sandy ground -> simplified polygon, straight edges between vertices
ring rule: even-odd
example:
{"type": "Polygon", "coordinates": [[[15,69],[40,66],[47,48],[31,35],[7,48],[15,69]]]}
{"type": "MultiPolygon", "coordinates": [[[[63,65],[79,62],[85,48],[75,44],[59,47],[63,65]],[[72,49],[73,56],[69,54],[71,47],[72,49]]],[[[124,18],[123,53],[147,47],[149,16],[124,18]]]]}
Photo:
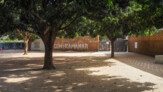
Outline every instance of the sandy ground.
{"type": "Polygon", "coordinates": [[[9,50],[0,52],[0,92],[163,92],[163,65],[154,64],[154,58],[148,56],[131,53],[116,54],[116,57],[113,59],[109,58],[111,55],[100,54],[92,52],[75,52],[71,51],[61,52],[55,52],[53,56],[54,56],[54,64],[57,70],[41,70],[43,63],[43,59],[44,53],[36,51],[31,52],[26,56],[22,55],[23,51],[21,50],[9,50]]]}

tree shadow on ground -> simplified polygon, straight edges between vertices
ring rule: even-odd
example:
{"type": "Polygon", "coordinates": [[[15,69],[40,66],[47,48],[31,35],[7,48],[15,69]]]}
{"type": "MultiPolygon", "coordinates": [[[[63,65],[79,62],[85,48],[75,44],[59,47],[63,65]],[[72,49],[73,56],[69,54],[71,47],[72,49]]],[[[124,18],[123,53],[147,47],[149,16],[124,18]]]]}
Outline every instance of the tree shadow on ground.
{"type": "Polygon", "coordinates": [[[54,57],[54,62],[57,69],[55,70],[41,70],[43,63],[43,58],[13,58],[8,61],[10,62],[6,62],[0,63],[0,91],[5,92],[139,92],[155,90],[151,87],[155,85],[156,84],[150,83],[144,83],[134,82],[131,80],[124,78],[120,76],[112,76],[108,74],[102,75],[90,75],[93,73],[99,71],[95,70],[89,71],[85,70],[81,70],[79,69],[92,68],[97,68],[101,67],[110,66],[110,67],[116,65],[114,62],[107,62],[105,61],[109,58],[107,57],[88,57],[85,56],[81,57],[54,57]]]}

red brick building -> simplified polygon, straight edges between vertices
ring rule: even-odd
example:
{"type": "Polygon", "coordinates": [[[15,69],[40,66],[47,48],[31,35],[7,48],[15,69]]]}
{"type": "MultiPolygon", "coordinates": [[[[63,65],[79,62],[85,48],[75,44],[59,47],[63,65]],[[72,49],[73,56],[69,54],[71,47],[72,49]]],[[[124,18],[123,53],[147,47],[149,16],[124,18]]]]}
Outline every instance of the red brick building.
{"type": "Polygon", "coordinates": [[[128,50],[129,52],[133,52],[145,54],[155,56],[153,55],[158,55],[162,54],[163,56],[163,30],[162,28],[159,32],[151,36],[145,36],[147,37],[141,36],[137,36],[139,37],[133,36],[129,37],[128,40],[128,50]]]}
{"type": "Polygon", "coordinates": [[[92,38],[89,36],[80,36],[73,39],[63,38],[57,38],[55,41],[54,46],[54,50],[70,50],[85,51],[98,51],[99,49],[99,36],[95,37],[96,38],[92,38]]]}

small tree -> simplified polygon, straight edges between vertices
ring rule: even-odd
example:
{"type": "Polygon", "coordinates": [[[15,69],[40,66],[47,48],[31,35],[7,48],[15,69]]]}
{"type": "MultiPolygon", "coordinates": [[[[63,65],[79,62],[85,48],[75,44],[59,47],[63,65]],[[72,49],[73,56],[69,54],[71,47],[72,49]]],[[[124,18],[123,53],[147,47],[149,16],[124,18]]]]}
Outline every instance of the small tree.
{"type": "Polygon", "coordinates": [[[39,37],[34,34],[29,33],[25,31],[22,31],[17,29],[17,30],[13,32],[9,32],[5,35],[9,35],[10,40],[11,39],[16,39],[25,41],[24,42],[24,55],[27,55],[28,53],[28,48],[29,50],[31,43],[30,45],[28,44],[30,40],[32,41],[37,38],[39,37]]]}
{"type": "Polygon", "coordinates": [[[28,49],[28,43],[31,36],[31,34],[24,31],[25,32],[20,32],[20,30],[17,30],[17,31],[22,38],[24,42],[24,55],[27,55],[28,49]]]}
{"type": "Polygon", "coordinates": [[[34,34],[26,32],[27,31],[22,31],[22,32],[19,30],[17,30],[18,33],[24,41],[24,55],[27,55],[29,50],[30,52],[31,50],[31,45],[32,41],[33,41],[38,38],[38,36],[34,34]]]}

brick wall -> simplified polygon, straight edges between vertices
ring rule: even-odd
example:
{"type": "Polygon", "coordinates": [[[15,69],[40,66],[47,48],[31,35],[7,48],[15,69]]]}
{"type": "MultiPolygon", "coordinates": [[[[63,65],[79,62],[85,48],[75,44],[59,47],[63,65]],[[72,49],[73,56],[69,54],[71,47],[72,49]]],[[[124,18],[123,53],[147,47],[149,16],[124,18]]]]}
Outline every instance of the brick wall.
{"type": "Polygon", "coordinates": [[[55,41],[54,46],[54,50],[70,50],[85,51],[98,51],[99,47],[99,36],[95,37],[97,38],[92,38],[89,36],[83,36],[83,37],[81,36],[73,39],[61,38],[57,38],[55,41]]]}
{"type": "Polygon", "coordinates": [[[135,37],[137,36],[133,36],[129,37],[128,44],[128,50],[131,52],[135,52],[144,54],[153,55],[153,56],[157,54],[163,54],[163,30],[160,30],[159,32],[151,36],[147,36],[145,37],[141,36],[135,37]],[[137,42],[137,48],[135,48],[135,42],[137,42]]]}

